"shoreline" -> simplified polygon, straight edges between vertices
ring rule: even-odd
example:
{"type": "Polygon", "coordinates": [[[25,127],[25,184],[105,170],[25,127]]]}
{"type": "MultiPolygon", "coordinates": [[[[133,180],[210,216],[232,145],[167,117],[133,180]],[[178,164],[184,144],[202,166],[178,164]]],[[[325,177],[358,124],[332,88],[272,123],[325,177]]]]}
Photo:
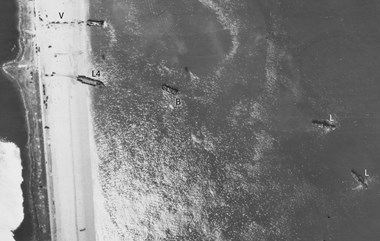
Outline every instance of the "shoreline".
{"type": "Polygon", "coordinates": [[[18,24],[17,29],[19,32],[19,37],[17,41],[18,52],[15,58],[3,64],[2,69],[3,74],[9,78],[13,84],[17,85],[25,113],[26,128],[28,135],[25,147],[20,147],[22,161],[27,162],[27,166],[23,166],[23,181],[26,186],[26,194],[22,194],[29,199],[24,199],[24,217],[23,224],[28,215],[25,211],[30,212],[32,229],[32,235],[31,240],[50,240],[50,228],[48,198],[48,193],[46,189],[46,171],[44,161],[44,154],[42,134],[42,126],[40,122],[41,116],[40,104],[37,97],[38,89],[38,80],[36,71],[36,67],[33,62],[34,58],[32,43],[33,36],[31,32],[33,28],[33,21],[31,13],[33,6],[33,2],[26,2],[19,0],[16,2],[18,9],[18,24]]]}
{"type": "Polygon", "coordinates": [[[52,227],[52,240],[86,240],[91,241],[96,240],[95,229],[93,192],[94,166],[94,147],[91,143],[91,132],[92,128],[91,115],[91,95],[89,87],[75,81],[77,75],[90,75],[91,64],[89,56],[90,46],[89,30],[85,24],[89,13],[89,2],[85,0],[81,1],[67,0],[63,2],[44,0],[37,0],[36,5],[36,37],[38,57],[38,66],[40,81],[40,95],[42,112],[42,119],[45,144],[50,195],[50,211],[52,227]]]}

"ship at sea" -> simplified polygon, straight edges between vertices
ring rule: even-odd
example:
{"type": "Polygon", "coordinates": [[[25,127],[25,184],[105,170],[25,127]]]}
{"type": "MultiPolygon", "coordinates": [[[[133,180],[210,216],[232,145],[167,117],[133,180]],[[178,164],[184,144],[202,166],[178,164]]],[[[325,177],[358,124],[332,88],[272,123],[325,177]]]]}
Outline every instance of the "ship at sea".
{"type": "Polygon", "coordinates": [[[368,180],[360,174],[353,169],[351,169],[351,175],[358,185],[358,188],[361,188],[368,189],[368,180]]]}
{"type": "Polygon", "coordinates": [[[330,114],[330,118],[325,120],[313,120],[312,123],[313,124],[318,127],[329,131],[334,130],[337,128],[337,124],[335,120],[333,120],[331,115],[330,114]]]}

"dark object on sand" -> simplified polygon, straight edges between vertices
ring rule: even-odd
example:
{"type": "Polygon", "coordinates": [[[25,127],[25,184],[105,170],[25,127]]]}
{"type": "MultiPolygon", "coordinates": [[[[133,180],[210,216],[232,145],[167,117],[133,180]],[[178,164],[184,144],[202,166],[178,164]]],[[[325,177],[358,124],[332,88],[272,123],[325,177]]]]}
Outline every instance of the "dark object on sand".
{"type": "Polygon", "coordinates": [[[162,90],[163,90],[173,95],[176,95],[178,93],[178,89],[172,87],[165,84],[162,85],[162,90]]]}
{"type": "Polygon", "coordinates": [[[103,20],[93,20],[89,19],[88,21],[87,19],[87,26],[92,26],[101,27],[105,27],[105,21],[103,20]]]}
{"type": "Polygon", "coordinates": [[[80,75],[77,77],[77,81],[81,82],[81,83],[97,87],[104,87],[105,85],[102,81],[90,78],[86,76],[80,75]]]}

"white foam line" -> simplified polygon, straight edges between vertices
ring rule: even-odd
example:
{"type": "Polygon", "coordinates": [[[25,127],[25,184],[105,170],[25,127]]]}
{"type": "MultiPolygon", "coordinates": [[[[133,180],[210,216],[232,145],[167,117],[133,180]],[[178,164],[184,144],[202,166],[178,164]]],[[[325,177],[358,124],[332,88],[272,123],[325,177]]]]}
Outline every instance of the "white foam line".
{"type": "Polygon", "coordinates": [[[267,91],[268,91],[268,94],[272,94],[273,93],[273,89],[277,80],[276,61],[277,61],[276,50],[274,43],[270,42],[268,44],[267,53],[267,57],[265,69],[266,71],[266,77],[267,81],[265,86],[267,91]]]}
{"type": "Polygon", "coordinates": [[[240,45],[238,36],[239,32],[239,25],[238,21],[233,19],[219,6],[211,0],[199,0],[199,2],[203,4],[205,6],[213,10],[216,14],[219,21],[225,29],[229,30],[230,34],[232,37],[232,47],[230,51],[226,56],[224,60],[228,61],[232,59],[236,53],[239,46],[240,45]]]}
{"type": "Polygon", "coordinates": [[[110,41],[109,47],[112,48],[114,47],[117,42],[116,33],[116,31],[112,24],[110,22],[107,24],[108,34],[109,38],[110,36],[110,40],[109,43],[110,41]]]}

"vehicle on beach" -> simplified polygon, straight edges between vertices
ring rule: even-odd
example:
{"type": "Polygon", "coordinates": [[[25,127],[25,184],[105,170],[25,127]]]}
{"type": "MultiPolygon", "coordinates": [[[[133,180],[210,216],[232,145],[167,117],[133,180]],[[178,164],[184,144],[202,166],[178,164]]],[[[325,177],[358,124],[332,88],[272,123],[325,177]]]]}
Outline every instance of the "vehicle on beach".
{"type": "Polygon", "coordinates": [[[77,81],[81,82],[81,83],[97,87],[104,87],[105,85],[102,81],[98,80],[97,80],[86,76],[81,75],[77,76],[77,81]]]}
{"type": "Polygon", "coordinates": [[[173,95],[176,95],[178,93],[178,89],[177,89],[165,84],[162,85],[162,90],[164,90],[164,91],[173,95]]]}

